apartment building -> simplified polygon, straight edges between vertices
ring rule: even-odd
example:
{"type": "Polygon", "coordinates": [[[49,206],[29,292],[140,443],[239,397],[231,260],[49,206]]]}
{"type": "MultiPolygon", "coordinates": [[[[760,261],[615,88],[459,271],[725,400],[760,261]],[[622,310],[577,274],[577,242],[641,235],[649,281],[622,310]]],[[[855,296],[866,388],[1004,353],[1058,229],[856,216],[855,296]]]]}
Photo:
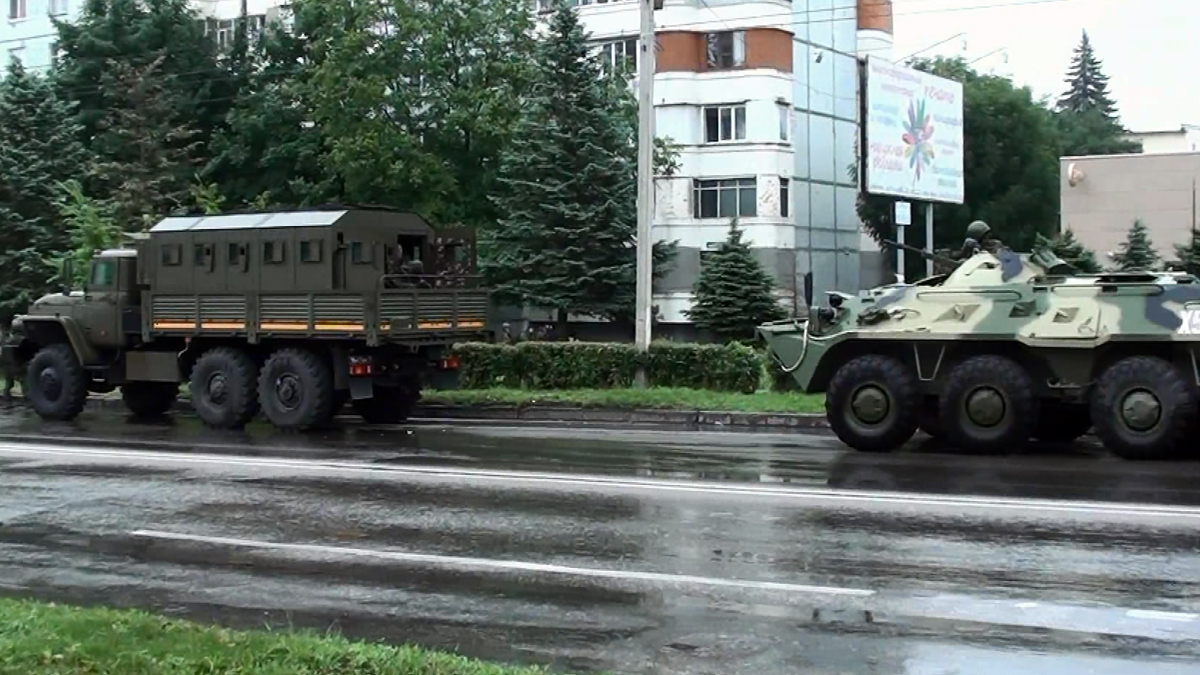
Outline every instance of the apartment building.
{"type": "Polygon", "coordinates": [[[56,58],[57,46],[57,34],[52,20],[69,21],[75,18],[83,0],[3,0],[6,6],[4,21],[0,21],[0,44],[5,60],[1,65],[6,69],[13,60],[20,61],[25,68],[33,72],[44,72],[48,70],[56,58]]]}

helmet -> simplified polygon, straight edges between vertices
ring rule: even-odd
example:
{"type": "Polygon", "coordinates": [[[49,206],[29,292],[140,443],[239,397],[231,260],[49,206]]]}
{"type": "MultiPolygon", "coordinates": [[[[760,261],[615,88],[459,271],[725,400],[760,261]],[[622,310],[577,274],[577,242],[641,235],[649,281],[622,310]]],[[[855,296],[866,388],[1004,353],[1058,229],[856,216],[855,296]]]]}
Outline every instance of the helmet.
{"type": "Polygon", "coordinates": [[[990,227],[984,222],[980,220],[977,220],[970,223],[966,231],[966,237],[978,241],[982,241],[990,232],[990,227]]]}

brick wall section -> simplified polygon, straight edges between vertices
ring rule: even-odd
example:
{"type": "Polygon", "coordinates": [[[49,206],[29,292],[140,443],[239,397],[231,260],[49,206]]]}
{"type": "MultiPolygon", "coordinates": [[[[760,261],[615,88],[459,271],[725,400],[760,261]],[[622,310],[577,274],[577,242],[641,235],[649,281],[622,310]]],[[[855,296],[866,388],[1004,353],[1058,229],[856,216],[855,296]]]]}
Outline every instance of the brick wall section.
{"type": "MultiPolygon", "coordinates": [[[[656,34],[659,50],[656,56],[656,72],[708,72],[705,34],[698,32],[676,31],[663,31],[656,34]]],[[[734,69],[773,69],[783,72],[792,72],[792,34],[786,31],[770,28],[754,28],[746,30],[745,64],[734,69]]]]}
{"type": "Polygon", "coordinates": [[[858,30],[878,30],[893,35],[893,13],[891,0],[857,0],[858,30]]]}

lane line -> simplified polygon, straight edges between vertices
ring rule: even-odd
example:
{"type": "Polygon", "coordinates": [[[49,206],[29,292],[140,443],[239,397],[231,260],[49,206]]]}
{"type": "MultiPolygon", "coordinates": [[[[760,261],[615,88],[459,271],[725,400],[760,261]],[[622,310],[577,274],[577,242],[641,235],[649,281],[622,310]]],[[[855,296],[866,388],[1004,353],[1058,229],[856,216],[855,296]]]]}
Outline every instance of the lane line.
{"type": "Polygon", "coordinates": [[[1200,618],[1200,614],[1190,613],[1171,612],[1154,610],[1145,610],[1133,609],[1126,612],[1126,615],[1131,618],[1180,622],[1193,622],[1200,618]]]}
{"type": "Polygon", "coordinates": [[[407,477],[466,478],[482,481],[593,488],[604,487],[703,495],[770,497],[796,501],[821,501],[868,505],[891,504],[918,506],[973,507],[987,510],[1011,510],[1117,516],[1145,516],[1200,521],[1200,508],[1076,501],[1060,501],[1018,498],[921,495],[902,493],[803,488],[778,489],[752,485],[604,477],[534,472],[415,466],[382,466],[336,461],[213,455],[197,453],[160,452],[82,448],[64,448],[42,444],[0,443],[0,455],[121,460],[148,463],[297,470],[324,473],[332,472],[374,477],[407,477]]]}
{"type": "Polygon", "coordinates": [[[130,531],[131,536],[156,540],[175,541],[254,549],[377,558],[385,560],[457,568],[473,571],[510,571],[531,572],[592,579],[630,580],[664,584],[683,584],[804,594],[813,594],[858,597],[868,597],[875,594],[874,590],[834,587],[812,586],[786,583],[742,580],[660,573],[599,569],[519,561],[387,551],[325,545],[284,543],[147,530],[130,531]]]}

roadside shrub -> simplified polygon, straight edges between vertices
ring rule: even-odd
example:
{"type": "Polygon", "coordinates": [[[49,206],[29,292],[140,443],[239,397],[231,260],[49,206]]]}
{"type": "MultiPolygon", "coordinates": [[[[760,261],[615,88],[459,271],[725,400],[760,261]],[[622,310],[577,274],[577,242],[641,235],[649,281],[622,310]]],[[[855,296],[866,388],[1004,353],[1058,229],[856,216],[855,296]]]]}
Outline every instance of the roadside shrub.
{"type": "Polygon", "coordinates": [[[648,354],[640,354],[633,343],[554,342],[525,342],[515,345],[471,343],[456,344],[451,353],[459,360],[461,387],[472,389],[503,387],[534,389],[600,389],[629,387],[633,385],[639,365],[645,364],[649,386],[689,388],[752,393],[758,389],[763,368],[762,356],[751,347],[735,343],[724,345],[660,342],[652,343],[648,354]]]}

